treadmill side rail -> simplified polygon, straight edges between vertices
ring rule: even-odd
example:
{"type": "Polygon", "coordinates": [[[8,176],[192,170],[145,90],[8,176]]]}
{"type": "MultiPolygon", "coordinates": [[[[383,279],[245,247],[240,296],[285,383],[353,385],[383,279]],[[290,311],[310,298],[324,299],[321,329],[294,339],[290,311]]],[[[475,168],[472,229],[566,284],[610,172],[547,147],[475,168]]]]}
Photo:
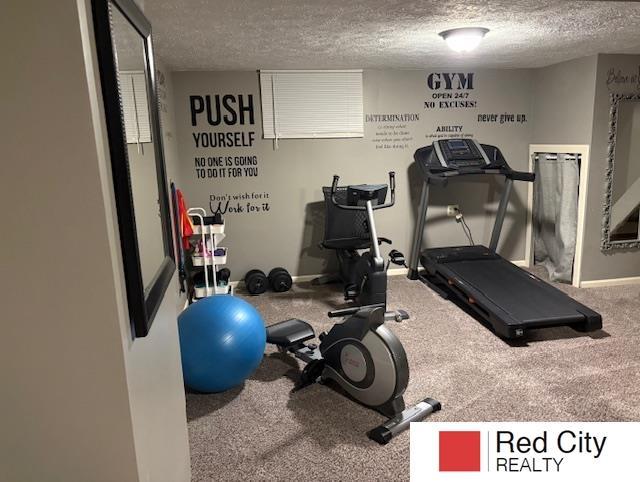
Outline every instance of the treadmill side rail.
{"type": "Polygon", "coordinates": [[[487,248],[479,246],[438,248],[423,251],[421,261],[426,271],[423,277],[440,294],[445,293],[465,310],[469,311],[491,326],[495,333],[502,338],[511,339],[522,337],[527,329],[567,325],[581,331],[593,331],[602,328],[602,320],[600,315],[572,298],[562,291],[523,269],[514,265],[487,248]],[[483,250],[489,255],[483,256],[483,250]]]}

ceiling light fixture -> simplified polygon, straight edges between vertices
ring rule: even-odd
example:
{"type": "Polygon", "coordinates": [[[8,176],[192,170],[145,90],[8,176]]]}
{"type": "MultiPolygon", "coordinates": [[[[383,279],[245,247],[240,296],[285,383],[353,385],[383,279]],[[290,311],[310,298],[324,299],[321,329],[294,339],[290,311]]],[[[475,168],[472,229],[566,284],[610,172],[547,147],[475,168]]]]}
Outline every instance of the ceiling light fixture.
{"type": "Polygon", "coordinates": [[[447,30],[439,33],[439,34],[446,42],[451,49],[457,52],[469,52],[475,49],[480,43],[482,39],[489,31],[489,29],[481,27],[465,27],[463,28],[459,28],[447,30]]]}

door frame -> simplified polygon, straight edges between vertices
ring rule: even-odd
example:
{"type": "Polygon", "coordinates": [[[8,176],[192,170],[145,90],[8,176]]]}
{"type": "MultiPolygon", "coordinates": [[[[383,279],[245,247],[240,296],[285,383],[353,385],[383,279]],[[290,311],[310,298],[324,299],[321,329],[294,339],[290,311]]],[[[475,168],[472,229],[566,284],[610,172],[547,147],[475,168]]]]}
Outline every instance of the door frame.
{"type": "MultiPolygon", "coordinates": [[[[573,268],[572,285],[579,288],[581,284],[583,250],[585,239],[585,231],[586,209],[588,195],[590,154],[590,146],[583,144],[529,144],[529,171],[533,173],[534,165],[534,154],[539,153],[571,153],[580,154],[581,158],[579,173],[579,185],[578,212],[575,254],[573,268]]],[[[533,242],[533,194],[534,184],[530,183],[528,188],[527,201],[527,221],[526,230],[525,263],[527,267],[532,267],[534,263],[533,242]]]]}

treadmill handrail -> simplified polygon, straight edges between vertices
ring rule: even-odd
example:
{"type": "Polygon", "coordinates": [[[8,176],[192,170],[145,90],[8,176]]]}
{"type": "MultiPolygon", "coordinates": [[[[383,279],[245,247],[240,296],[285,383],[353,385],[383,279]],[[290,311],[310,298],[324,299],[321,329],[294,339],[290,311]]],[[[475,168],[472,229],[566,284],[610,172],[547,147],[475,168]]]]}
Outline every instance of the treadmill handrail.
{"type": "Polygon", "coordinates": [[[531,182],[535,182],[535,173],[532,173],[524,171],[517,171],[510,169],[505,169],[504,167],[494,168],[488,166],[487,168],[477,169],[463,169],[441,168],[435,170],[429,169],[426,172],[428,181],[434,184],[446,184],[449,178],[460,176],[475,175],[502,175],[510,179],[518,181],[531,182]]]}
{"type": "Polygon", "coordinates": [[[514,180],[528,182],[534,182],[535,180],[535,173],[532,173],[524,171],[520,171],[510,170],[509,174],[508,172],[506,176],[514,180]]]}
{"type": "Polygon", "coordinates": [[[416,279],[418,275],[419,254],[421,250],[426,220],[426,214],[429,202],[429,185],[446,186],[450,178],[467,175],[501,175],[505,177],[505,185],[500,201],[491,236],[490,248],[496,252],[508,204],[513,181],[533,182],[536,174],[526,172],[516,171],[511,168],[499,149],[495,146],[484,144],[479,144],[486,154],[483,159],[488,159],[489,163],[479,167],[455,168],[443,166],[442,164],[428,162],[436,155],[433,151],[433,146],[425,146],[416,150],[413,157],[422,172],[423,184],[421,192],[419,208],[416,213],[416,219],[409,260],[408,275],[409,279],[416,279]]]}

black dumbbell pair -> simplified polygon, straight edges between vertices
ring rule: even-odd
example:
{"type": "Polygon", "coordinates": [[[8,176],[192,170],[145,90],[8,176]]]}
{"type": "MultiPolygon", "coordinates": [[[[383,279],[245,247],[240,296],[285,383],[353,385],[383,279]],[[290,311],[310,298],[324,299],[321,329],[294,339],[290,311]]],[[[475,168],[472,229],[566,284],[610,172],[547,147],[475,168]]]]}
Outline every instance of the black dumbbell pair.
{"type": "Polygon", "coordinates": [[[269,286],[274,292],[286,292],[292,287],[292,280],[291,276],[285,268],[277,267],[270,271],[268,276],[262,271],[258,269],[250,270],[245,276],[244,280],[247,291],[252,295],[258,295],[264,293],[269,286]]]}

